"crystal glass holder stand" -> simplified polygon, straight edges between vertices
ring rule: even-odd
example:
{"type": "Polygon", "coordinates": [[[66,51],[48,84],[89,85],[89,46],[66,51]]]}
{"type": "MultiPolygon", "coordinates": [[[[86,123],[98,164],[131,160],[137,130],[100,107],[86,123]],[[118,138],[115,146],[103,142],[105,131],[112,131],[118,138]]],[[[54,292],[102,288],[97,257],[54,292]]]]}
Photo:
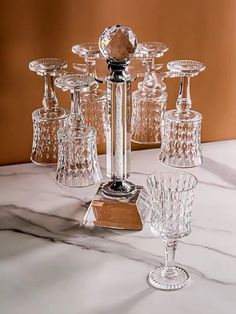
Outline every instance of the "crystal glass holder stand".
{"type": "Polygon", "coordinates": [[[142,200],[143,188],[128,181],[130,160],[131,144],[131,80],[126,71],[128,63],[135,51],[137,44],[136,36],[130,28],[117,25],[106,29],[100,37],[99,42],[100,49],[103,55],[107,60],[110,76],[106,78],[109,112],[109,121],[107,135],[107,176],[111,179],[101,184],[88,210],[84,220],[84,225],[88,225],[112,228],[138,230],[142,230],[142,214],[146,208],[143,204],[142,200]]]}

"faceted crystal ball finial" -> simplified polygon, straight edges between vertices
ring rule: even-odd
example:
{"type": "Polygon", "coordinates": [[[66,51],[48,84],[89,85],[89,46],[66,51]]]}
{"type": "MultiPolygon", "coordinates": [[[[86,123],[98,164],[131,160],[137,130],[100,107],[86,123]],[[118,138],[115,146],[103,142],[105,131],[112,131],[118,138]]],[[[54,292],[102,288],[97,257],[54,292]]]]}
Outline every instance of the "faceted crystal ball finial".
{"type": "Polygon", "coordinates": [[[178,77],[182,76],[183,77],[193,77],[197,75],[201,72],[205,70],[206,66],[201,62],[192,60],[174,60],[176,61],[172,61],[167,64],[167,67],[170,71],[170,76],[174,76],[178,77]]]}
{"type": "Polygon", "coordinates": [[[136,50],[137,44],[137,39],[135,34],[131,28],[117,25],[105,29],[105,30],[102,34],[99,39],[99,47],[102,54],[107,59],[111,62],[118,63],[128,62],[131,58],[136,50]]]}
{"type": "Polygon", "coordinates": [[[35,60],[34,60],[29,63],[29,68],[30,70],[35,72],[39,75],[44,75],[49,74],[53,76],[58,74],[58,71],[67,67],[67,64],[65,60],[57,58],[43,58],[35,60]]]}

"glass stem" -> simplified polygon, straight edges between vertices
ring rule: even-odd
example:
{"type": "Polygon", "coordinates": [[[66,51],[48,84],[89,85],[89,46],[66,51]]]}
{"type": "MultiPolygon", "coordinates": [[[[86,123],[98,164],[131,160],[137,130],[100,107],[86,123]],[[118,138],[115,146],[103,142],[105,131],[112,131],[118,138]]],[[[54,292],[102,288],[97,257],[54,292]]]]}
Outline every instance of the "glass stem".
{"type": "Polygon", "coordinates": [[[44,109],[48,109],[53,108],[58,106],[58,101],[55,93],[54,86],[54,78],[48,73],[44,75],[45,82],[44,85],[44,95],[42,103],[44,109]]]}
{"type": "Polygon", "coordinates": [[[179,92],[176,104],[178,111],[185,113],[189,112],[190,109],[192,104],[191,100],[190,91],[190,77],[181,77],[180,80],[179,92]]]}
{"type": "Polygon", "coordinates": [[[144,82],[148,82],[147,83],[151,80],[152,80],[152,72],[154,64],[154,58],[146,58],[143,63],[145,64],[145,69],[144,82]]]}
{"type": "Polygon", "coordinates": [[[95,67],[96,63],[95,59],[91,58],[85,58],[85,60],[87,67],[87,71],[86,71],[87,73],[86,74],[94,78],[96,77],[96,69],[95,67]]]}
{"type": "Polygon", "coordinates": [[[79,122],[80,125],[84,124],[84,120],[82,114],[80,104],[80,92],[75,90],[71,92],[71,108],[70,113],[71,119],[72,117],[75,122],[75,119],[77,124],[79,122]]]}
{"type": "MultiPolygon", "coordinates": [[[[96,59],[92,58],[85,58],[86,66],[86,74],[93,78],[95,80],[97,78],[96,67],[96,59]]],[[[92,92],[96,92],[97,89],[98,91],[99,86],[96,80],[92,86],[90,86],[89,90],[92,92]]],[[[95,94],[91,93],[91,97],[94,97],[94,95],[95,94]]]]}
{"type": "Polygon", "coordinates": [[[165,246],[165,264],[163,274],[164,276],[169,278],[175,276],[177,274],[175,266],[175,254],[177,246],[177,240],[174,240],[164,239],[163,242],[165,246]]]}

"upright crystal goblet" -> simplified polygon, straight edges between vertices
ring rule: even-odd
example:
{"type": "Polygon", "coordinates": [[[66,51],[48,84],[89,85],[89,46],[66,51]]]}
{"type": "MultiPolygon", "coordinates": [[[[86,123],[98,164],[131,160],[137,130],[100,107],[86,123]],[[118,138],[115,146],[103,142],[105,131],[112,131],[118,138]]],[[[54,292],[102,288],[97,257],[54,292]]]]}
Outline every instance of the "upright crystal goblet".
{"type": "MultiPolygon", "coordinates": [[[[106,132],[108,120],[108,108],[106,92],[100,88],[98,82],[96,82],[91,86],[81,92],[81,109],[83,114],[84,120],[86,125],[94,127],[97,131],[97,143],[101,144],[106,142],[106,132]]],[[[96,60],[102,58],[99,48],[98,43],[84,43],[78,44],[72,47],[72,52],[76,53],[81,57],[85,59],[85,64],[74,64],[73,67],[80,72],[83,72],[92,77],[94,80],[97,79],[96,68],[96,60]]]]}
{"type": "Polygon", "coordinates": [[[96,131],[93,127],[85,126],[80,107],[80,93],[83,89],[88,87],[93,81],[92,77],[86,75],[73,73],[71,74],[68,73],[56,79],[55,84],[64,91],[70,90],[71,94],[71,108],[70,113],[65,122],[65,126],[58,131],[59,149],[56,179],[57,183],[68,186],[75,187],[81,187],[90,185],[100,181],[101,177],[101,173],[98,161],[96,142],[96,131]]]}
{"type": "Polygon", "coordinates": [[[180,77],[180,84],[178,97],[176,103],[176,109],[167,111],[164,117],[164,130],[162,138],[162,142],[159,160],[166,165],[176,167],[193,167],[198,166],[202,163],[201,142],[201,127],[202,115],[198,112],[191,110],[192,103],[190,93],[190,78],[196,76],[205,69],[205,65],[201,62],[190,60],[178,60],[167,63],[167,66],[169,70],[168,77],[180,77]]]}
{"type": "Polygon", "coordinates": [[[145,66],[144,80],[138,84],[138,90],[134,91],[132,95],[132,134],[131,138],[133,142],[147,144],[155,144],[161,142],[161,131],[164,114],[166,110],[167,97],[166,86],[163,81],[164,75],[158,71],[159,71],[162,65],[155,65],[155,58],[163,56],[168,50],[168,46],[166,44],[159,42],[145,42],[138,45],[135,54],[135,58],[140,58],[145,66]]]}
{"type": "Polygon", "coordinates": [[[165,265],[160,267],[155,268],[149,273],[148,280],[149,284],[155,288],[165,290],[176,290],[185,286],[190,278],[187,271],[179,267],[175,266],[175,253],[178,239],[187,236],[191,231],[191,214],[195,191],[198,181],[196,177],[186,172],[165,171],[167,172],[157,172],[150,175],[147,180],[149,198],[150,196],[151,212],[150,226],[153,234],[161,238],[165,248],[165,265]]]}
{"type": "Polygon", "coordinates": [[[33,129],[33,139],[31,157],[31,161],[39,165],[49,165],[57,162],[58,150],[58,142],[57,133],[58,129],[64,125],[64,121],[68,114],[67,110],[61,107],[59,107],[58,102],[54,88],[54,77],[58,75],[60,70],[66,67],[67,65],[66,61],[58,58],[45,58],[43,59],[38,59],[30,62],[29,65],[30,70],[34,71],[39,75],[44,77],[44,95],[42,103],[42,108],[37,109],[32,113],[33,129]]]}

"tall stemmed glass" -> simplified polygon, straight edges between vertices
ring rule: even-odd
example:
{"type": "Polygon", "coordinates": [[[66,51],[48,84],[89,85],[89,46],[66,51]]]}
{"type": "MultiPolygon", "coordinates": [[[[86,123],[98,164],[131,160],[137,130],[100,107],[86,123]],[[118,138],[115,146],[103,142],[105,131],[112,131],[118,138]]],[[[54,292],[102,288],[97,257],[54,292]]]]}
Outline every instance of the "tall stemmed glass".
{"type": "Polygon", "coordinates": [[[29,64],[29,69],[44,77],[44,94],[42,102],[42,108],[37,109],[32,113],[33,127],[33,139],[31,157],[31,161],[39,165],[49,165],[57,162],[58,152],[58,145],[57,132],[59,128],[63,126],[64,121],[68,114],[67,110],[59,106],[54,87],[54,77],[58,75],[60,70],[66,67],[67,65],[66,61],[58,58],[44,58],[31,61],[29,64]]]}
{"type": "MultiPolygon", "coordinates": [[[[85,124],[94,127],[97,131],[97,143],[101,144],[106,142],[106,133],[108,118],[108,109],[106,93],[104,90],[100,89],[99,85],[96,81],[90,88],[84,89],[81,93],[81,108],[84,118],[85,124]]],[[[73,67],[79,71],[79,72],[83,72],[92,77],[94,80],[97,79],[96,68],[96,60],[102,58],[99,48],[98,43],[84,43],[78,44],[72,47],[72,51],[76,54],[85,59],[85,64],[73,64],[73,67]]]]}
{"type": "Polygon", "coordinates": [[[159,160],[166,165],[176,167],[191,167],[198,166],[202,163],[201,142],[201,127],[202,115],[198,112],[191,110],[192,103],[190,93],[190,78],[196,76],[205,69],[205,65],[201,62],[190,60],[178,60],[167,63],[167,66],[169,70],[168,77],[180,77],[180,83],[179,92],[176,103],[176,109],[167,111],[164,117],[164,132],[162,138],[161,153],[160,151],[159,160]]]}
{"type": "Polygon", "coordinates": [[[81,187],[90,185],[100,181],[101,177],[101,173],[97,156],[96,135],[96,131],[93,127],[85,126],[80,107],[80,93],[83,89],[88,87],[93,81],[92,77],[86,75],[73,73],[71,74],[68,73],[56,79],[55,84],[64,91],[71,91],[71,108],[70,113],[65,122],[65,126],[58,131],[59,147],[59,152],[56,177],[57,183],[68,186],[77,187],[81,187]]]}
{"type": "Polygon", "coordinates": [[[131,138],[133,142],[147,144],[155,144],[161,142],[161,128],[164,115],[166,108],[167,97],[166,86],[163,80],[165,74],[157,72],[163,65],[155,65],[155,58],[163,56],[168,51],[168,47],[166,44],[159,42],[144,42],[139,44],[138,45],[134,57],[142,60],[145,70],[143,81],[138,84],[138,90],[134,91],[132,95],[132,134],[131,138]]]}
{"type": "Polygon", "coordinates": [[[147,180],[148,192],[150,196],[151,212],[150,226],[153,234],[161,238],[165,248],[165,265],[153,269],[148,276],[148,282],[155,288],[165,290],[174,290],[182,288],[187,284],[190,275],[182,268],[175,266],[175,253],[178,239],[187,236],[191,231],[191,214],[196,184],[197,186],[198,181],[196,177],[186,172],[180,172],[168,171],[166,172],[157,172],[150,175],[147,180]]]}

